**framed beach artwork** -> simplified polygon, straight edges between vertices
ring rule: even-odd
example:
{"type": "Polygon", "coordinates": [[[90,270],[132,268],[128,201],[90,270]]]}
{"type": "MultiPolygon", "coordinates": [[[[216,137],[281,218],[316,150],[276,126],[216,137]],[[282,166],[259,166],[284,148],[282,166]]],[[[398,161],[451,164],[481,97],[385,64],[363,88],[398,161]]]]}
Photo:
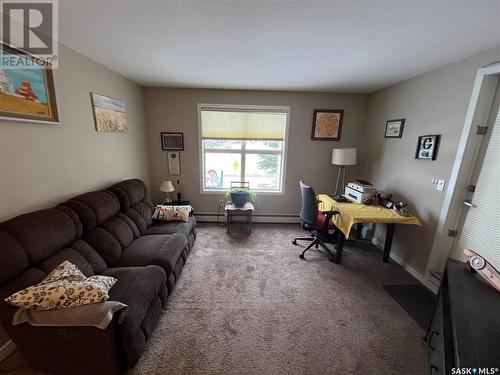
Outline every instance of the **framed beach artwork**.
{"type": "Polygon", "coordinates": [[[404,127],[405,119],[393,119],[395,120],[390,120],[386,122],[385,134],[384,138],[402,138],[403,131],[404,127]]]}
{"type": "Polygon", "coordinates": [[[40,65],[35,62],[42,61],[33,56],[0,43],[0,58],[2,62],[0,69],[0,118],[34,122],[59,123],[59,118],[55,92],[53,74],[50,65],[40,65]]]}
{"type": "Polygon", "coordinates": [[[126,106],[123,100],[95,93],[91,93],[91,98],[94,117],[95,127],[96,131],[101,132],[128,132],[127,122],[126,106]]]}
{"type": "Polygon", "coordinates": [[[343,115],[344,111],[340,110],[317,109],[314,110],[313,123],[311,139],[314,140],[339,141],[341,136],[342,123],[343,119],[343,115]]]}

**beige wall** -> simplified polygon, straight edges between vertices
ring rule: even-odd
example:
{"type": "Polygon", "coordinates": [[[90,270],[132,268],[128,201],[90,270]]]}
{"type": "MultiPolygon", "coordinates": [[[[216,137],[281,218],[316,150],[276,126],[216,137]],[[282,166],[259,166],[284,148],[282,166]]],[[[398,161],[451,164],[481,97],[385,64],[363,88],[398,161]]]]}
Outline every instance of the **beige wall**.
{"type": "MultiPolygon", "coordinates": [[[[297,183],[301,178],[313,186],[319,192],[331,192],[334,187],[336,172],[331,163],[331,151],[334,146],[356,146],[360,141],[361,130],[365,123],[367,95],[345,95],[310,93],[298,93],[258,91],[145,88],[145,104],[148,129],[151,183],[153,201],[162,201],[163,195],[157,189],[163,179],[177,180],[177,176],[168,176],[166,161],[166,151],[161,151],[160,131],[179,131],[184,133],[185,150],[181,154],[181,163],[183,196],[190,201],[198,212],[213,213],[217,211],[218,201],[223,195],[200,194],[199,151],[197,103],[226,104],[269,105],[291,106],[290,115],[289,140],[286,171],[285,196],[261,196],[261,204],[256,213],[273,214],[298,214],[300,207],[300,197],[297,183]],[[312,115],[315,108],[345,109],[341,142],[311,141],[312,115]]],[[[351,168],[351,175],[355,175],[355,168],[351,168]]]]}
{"type": "MultiPolygon", "coordinates": [[[[364,133],[365,142],[362,147],[361,164],[363,175],[376,184],[377,188],[386,190],[395,194],[397,198],[410,202],[411,211],[417,214],[423,222],[422,229],[412,226],[398,226],[393,245],[393,251],[418,272],[424,274],[437,223],[446,191],[439,192],[431,182],[433,178],[445,179],[448,183],[477,70],[483,66],[500,59],[500,51],[496,50],[483,53],[401,83],[373,94],[370,99],[367,124],[364,133]],[[423,161],[414,159],[417,137],[425,134],[441,134],[441,140],[436,161],[423,161]],[[406,118],[402,139],[384,139],[385,121],[397,118],[406,118]]],[[[384,239],[383,227],[376,229],[375,241],[380,242],[384,239]]]]}
{"type": "Polygon", "coordinates": [[[140,86],[62,45],[59,50],[60,54],[59,68],[55,73],[55,82],[61,121],[61,125],[51,125],[0,120],[0,221],[4,220],[25,212],[48,207],[77,194],[105,186],[122,179],[138,177],[149,182],[148,154],[146,148],[146,134],[144,122],[143,99],[143,90],[140,86]],[[95,131],[89,92],[92,91],[126,100],[129,132],[125,133],[99,133],[95,131]]]}

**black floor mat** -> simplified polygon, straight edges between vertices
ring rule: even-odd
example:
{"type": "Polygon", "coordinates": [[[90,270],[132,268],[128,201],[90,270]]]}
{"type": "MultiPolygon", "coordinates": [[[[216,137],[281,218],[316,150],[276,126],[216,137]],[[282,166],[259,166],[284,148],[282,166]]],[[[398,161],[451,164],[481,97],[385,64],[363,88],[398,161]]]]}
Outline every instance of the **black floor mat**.
{"type": "Polygon", "coordinates": [[[421,285],[384,285],[383,287],[393,298],[408,314],[412,318],[426,331],[431,320],[435,299],[433,294],[421,285]]]}

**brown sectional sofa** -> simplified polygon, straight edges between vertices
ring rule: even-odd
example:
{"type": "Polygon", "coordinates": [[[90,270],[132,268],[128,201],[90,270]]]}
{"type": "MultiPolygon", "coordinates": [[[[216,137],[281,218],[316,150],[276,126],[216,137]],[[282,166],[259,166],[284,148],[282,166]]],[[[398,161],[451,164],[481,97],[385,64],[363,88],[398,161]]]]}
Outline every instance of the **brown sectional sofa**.
{"type": "Polygon", "coordinates": [[[122,373],[125,368],[134,366],[144,349],[145,344],[166,304],[167,297],[177,281],[196,237],[194,216],[188,223],[156,223],[151,220],[153,206],[148,198],[145,184],[139,180],[126,180],[107,189],[86,193],[71,199],[53,208],[34,212],[19,216],[0,224],[0,299],[0,321],[35,370],[57,373],[122,373]],[[39,282],[53,269],[65,259],[77,265],[86,276],[97,274],[113,276],[118,280],[109,292],[110,298],[129,305],[125,317],[121,325],[114,319],[105,331],[90,327],[34,327],[26,323],[12,327],[11,320],[16,309],[2,300],[14,292],[39,282]]]}

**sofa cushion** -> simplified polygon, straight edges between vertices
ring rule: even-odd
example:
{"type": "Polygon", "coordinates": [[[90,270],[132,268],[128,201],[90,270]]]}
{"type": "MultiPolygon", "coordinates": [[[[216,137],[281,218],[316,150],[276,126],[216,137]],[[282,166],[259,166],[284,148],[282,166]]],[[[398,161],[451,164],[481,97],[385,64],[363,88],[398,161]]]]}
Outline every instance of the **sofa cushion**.
{"type": "Polygon", "coordinates": [[[116,197],[112,192],[105,190],[100,190],[80,195],[61,204],[60,207],[69,207],[77,213],[83,224],[83,239],[105,259],[107,265],[114,266],[121,254],[122,249],[128,247],[134,239],[141,235],[140,231],[131,218],[120,211],[120,203],[116,197]]]}
{"type": "Polygon", "coordinates": [[[166,286],[166,278],[165,271],[160,267],[151,265],[144,267],[133,267],[111,268],[103,273],[108,276],[114,277],[118,280],[114,286],[109,291],[110,300],[115,300],[127,304],[128,306],[124,320],[119,326],[121,342],[125,355],[125,360],[128,368],[135,365],[144,349],[145,342],[162,311],[166,304],[167,293],[166,286]]]}
{"type": "Polygon", "coordinates": [[[117,197],[120,202],[122,211],[133,220],[143,235],[152,222],[152,215],[154,207],[148,197],[148,193],[147,188],[144,182],[138,179],[131,179],[129,180],[122,181],[109,187],[107,190],[111,191],[117,197]]]}
{"type": "Polygon", "coordinates": [[[3,284],[19,274],[28,268],[28,258],[21,244],[11,235],[0,230],[0,254],[2,261],[2,265],[0,268],[0,285],[3,284]]]}
{"type": "Polygon", "coordinates": [[[144,266],[152,264],[157,265],[163,268],[168,276],[171,274],[183,252],[187,245],[186,238],[180,234],[174,234],[172,235],[162,235],[142,236],[137,239],[127,248],[123,252],[117,264],[117,267],[138,266],[144,266]]]}
{"type": "Polygon", "coordinates": [[[80,195],[61,204],[60,206],[68,207],[78,214],[78,216],[83,226],[83,230],[88,232],[100,224],[104,223],[120,211],[120,204],[117,198],[111,192],[104,190],[98,190],[80,195]]]}
{"type": "Polygon", "coordinates": [[[54,208],[34,212],[22,215],[7,221],[0,224],[0,232],[5,232],[11,236],[3,236],[3,239],[7,241],[7,252],[19,251],[18,243],[27,255],[30,262],[36,264],[66,247],[76,240],[81,234],[81,224],[74,212],[64,208],[60,209],[54,208]],[[16,241],[11,241],[13,237],[16,241]]]}
{"type": "Polygon", "coordinates": [[[191,232],[193,232],[196,226],[196,222],[195,218],[191,216],[188,220],[188,222],[169,222],[155,221],[153,225],[147,229],[148,230],[144,233],[149,235],[156,234],[166,234],[181,233],[187,238],[191,232]]]}
{"type": "Polygon", "coordinates": [[[108,266],[113,267],[117,262],[121,255],[122,251],[121,245],[117,239],[111,234],[105,230],[99,227],[98,227],[87,233],[84,236],[85,241],[94,249],[95,249],[104,260],[108,266]]]}
{"type": "Polygon", "coordinates": [[[46,259],[38,265],[38,268],[47,273],[49,273],[65,261],[68,261],[75,265],[86,277],[92,276],[94,273],[93,269],[91,265],[85,258],[85,257],[76,250],[72,248],[67,248],[58,252],[46,259]]]}
{"type": "MultiPolygon", "coordinates": [[[[108,268],[107,267],[106,263],[99,253],[85,241],[82,239],[80,239],[71,244],[71,248],[79,252],[87,261],[90,265],[95,274],[99,274],[108,268]]],[[[82,265],[74,262],[81,269],[84,274],[88,275],[82,265]]]]}
{"type": "Polygon", "coordinates": [[[111,186],[108,190],[112,191],[116,195],[120,202],[122,208],[126,209],[131,207],[147,199],[147,188],[144,182],[138,179],[128,179],[130,180],[125,180],[111,186]]]}

